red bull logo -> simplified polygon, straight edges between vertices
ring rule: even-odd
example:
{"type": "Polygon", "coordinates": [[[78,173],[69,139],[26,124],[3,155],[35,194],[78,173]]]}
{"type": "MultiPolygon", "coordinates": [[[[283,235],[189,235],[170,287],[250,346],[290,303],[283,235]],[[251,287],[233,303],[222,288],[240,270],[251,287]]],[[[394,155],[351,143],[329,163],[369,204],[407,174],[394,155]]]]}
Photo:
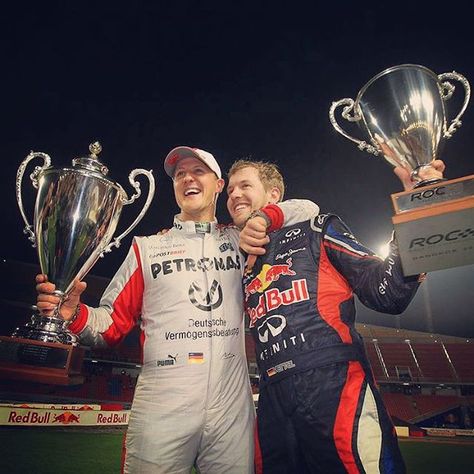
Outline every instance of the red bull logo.
{"type": "Polygon", "coordinates": [[[67,411],[57,415],[56,415],[52,421],[52,423],[70,424],[71,423],[80,423],[80,416],[68,411],[67,411]]]}
{"type": "Polygon", "coordinates": [[[108,413],[110,414],[99,413],[97,416],[97,423],[104,424],[127,424],[128,422],[128,413],[123,413],[119,412],[117,413],[108,413]]]}
{"type": "Polygon", "coordinates": [[[293,276],[297,274],[291,269],[292,263],[292,259],[290,258],[286,260],[286,264],[282,264],[274,265],[264,264],[261,270],[257,276],[253,278],[245,288],[246,299],[248,299],[251,294],[257,293],[263,293],[273,282],[278,280],[283,275],[293,276]]]}
{"type": "Polygon", "coordinates": [[[265,316],[270,311],[275,310],[281,306],[287,306],[302,301],[309,300],[309,294],[306,279],[293,280],[291,288],[281,291],[277,288],[271,289],[263,293],[260,297],[256,307],[248,307],[247,310],[250,320],[249,327],[254,327],[257,320],[265,316]]]}
{"type": "Polygon", "coordinates": [[[14,411],[10,411],[8,419],[7,424],[49,424],[50,420],[51,413],[49,412],[29,411],[21,410],[20,412],[14,411]]]}

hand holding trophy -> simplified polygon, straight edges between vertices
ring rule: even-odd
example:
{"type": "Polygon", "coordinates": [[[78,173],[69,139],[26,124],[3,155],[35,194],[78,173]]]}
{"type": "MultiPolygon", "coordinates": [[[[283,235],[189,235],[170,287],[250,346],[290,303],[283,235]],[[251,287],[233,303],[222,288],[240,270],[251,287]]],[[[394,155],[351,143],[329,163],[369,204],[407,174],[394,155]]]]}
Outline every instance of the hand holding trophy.
{"type": "Polygon", "coordinates": [[[334,128],[346,138],[357,144],[359,149],[384,158],[390,164],[407,172],[414,183],[414,189],[392,195],[395,214],[392,218],[399,247],[404,274],[409,275],[474,263],[474,227],[474,175],[447,181],[440,177],[440,170],[433,165],[439,163],[439,151],[445,139],[449,139],[461,125],[461,118],[470,100],[470,85],[465,77],[455,72],[437,75],[422,65],[404,64],[386,69],[375,76],[362,87],[355,100],[347,98],[333,102],[328,115],[334,128]],[[464,88],[464,99],[460,110],[448,126],[445,104],[453,95],[455,87],[451,81],[459,81],[464,88]],[[335,114],[338,107],[343,107],[342,118],[358,124],[365,135],[365,140],[355,138],[345,131],[337,122],[335,114]]]}
{"type": "MultiPolygon", "coordinates": [[[[135,169],[129,174],[129,180],[136,192],[129,199],[121,186],[107,178],[108,168],[97,159],[102,146],[96,142],[89,146],[90,155],[74,159],[72,168],[53,168],[48,154],[40,152],[31,152],[20,165],[17,175],[16,192],[20,212],[26,225],[24,231],[37,250],[41,270],[56,287],[55,295],[62,301],[68,298],[76,280],[82,280],[101,256],[119,246],[122,239],[133,230],[143,217],[151,203],[155,188],[154,179],[150,171],[135,169]],[[148,195],[141,211],[129,227],[112,241],[123,206],[133,203],[141,194],[140,183],[134,179],[141,174],[145,175],[149,182],[148,195]],[[22,181],[25,170],[30,161],[38,157],[44,159],[43,167],[36,167],[30,177],[33,185],[38,190],[35,207],[33,226],[29,223],[24,210],[22,198],[22,181]]],[[[77,337],[67,330],[68,323],[59,314],[59,304],[51,316],[40,313],[32,315],[30,322],[16,329],[11,337],[0,336],[0,372],[10,378],[34,380],[48,383],[69,384],[82,382],[80,372],[85,349],[78,344],[77,337]]]]}

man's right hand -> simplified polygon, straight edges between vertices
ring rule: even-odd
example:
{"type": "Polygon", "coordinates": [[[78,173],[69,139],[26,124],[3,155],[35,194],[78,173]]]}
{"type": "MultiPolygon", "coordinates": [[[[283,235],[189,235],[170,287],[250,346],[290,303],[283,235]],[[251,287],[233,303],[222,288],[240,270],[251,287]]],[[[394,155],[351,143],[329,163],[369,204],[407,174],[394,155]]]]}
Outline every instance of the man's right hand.
{"type": "MultiPolygon", "coordinates": [[[[56,289],[54,284],[48,281],[47,276],[43,274],[36,275],[36,289],[38,293],[36,306],[42,314],[48,316],[52,315],[56,307],[60,304],[61,299],[53,293],[56,289]]],[[[80,302],[80,296],[87,286],[87,283],[76,280],[72,289],[60,307],[60,314],[63,319],[67,321],[71,320],[75,313],[77,306],[80,302]]]]}
{"type": "MultiPolygon", "coordinates": [[[[441,160],[435,160],[431,162],[429,167],[424,167],[420,172],[419,177],[421,180],[428,179],[442,179],[445,168],[445,163],[441,160]]],[[[394,172],[403,184],[405,191],[409,191],[413,189],[416,183],[412,178],[410,172],[404,168],[400,166],[394,168],[394,172]]]]}
{"type": "Polygon", "coordinates": [[[255,255],[261,255],[265,254],[265,245],[268,245],[270,239],[267,235],[267,223],[263,217],[256,216],[251,218],[246,221],[245,225],[241,231],[239,237],[239,247],[248,254],[255,255]]]}

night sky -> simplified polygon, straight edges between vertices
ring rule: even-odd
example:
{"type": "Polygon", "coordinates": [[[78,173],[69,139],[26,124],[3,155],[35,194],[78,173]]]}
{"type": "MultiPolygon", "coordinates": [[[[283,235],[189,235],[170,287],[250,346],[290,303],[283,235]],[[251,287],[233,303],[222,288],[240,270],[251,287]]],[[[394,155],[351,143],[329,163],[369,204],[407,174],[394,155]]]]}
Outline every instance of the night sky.
{"type": "MultiPolygon", "coordinates": [[[[278,163],[287,181],[287,198],[309,198],[318,203],[323,211],[337,213],[364,244],[376,249],[390,238],[392,209],[390,194],[402,190],[388,163],[367,154],[335,132],[327,116],[332,100],[353,97],[370,78],[390,66],[407,63],[422,64],[438,74],[455,70],[468,78],[474,88],[474,42],[470,16],[455,3],[441,10],[431,2],[328,2],[135,1],[117,2],[24,2],[2,8],[1,33],[2,149],[3,259],[37,263],[36,253],[22,232],[23,224],[15,198],[15,176],[19,165],[30,150],[48,152],[55,167],[69,166],[73,158],[87,154],[89,143],[98,139],[104,148],[100,159],[110,168],[110,177],[131,193],[127,175],[134,168],[152,169],[158,185],[153,204],[134,234],[145,235],[170,226],[176,210],[170,179],[164,173],[162,162],[170,148],[180,145],[197,146],[213,153],[226,171],[235,159],[247,157],[278,163]]],[[[433,272],[408,310],[400,317],[381,315],[360,307],[357,321],[474,338],[474,264],[459,268],[433,272]]],[[[463,117],[463,126],[443,147],[441,157],[447,165],[446,177],[453,178],[474,174],[474,98],[463,117]]],[[[132,239],[129,235],[122,245],[97,263],[90,273],[111,278],[125,255],[132,239]]],[[[31,222],[35,192],[25,178],[24,202],[31,222]]],[[[124,212],[119,227],[123,230],[140,208],[138,202],[124,212]]],[[[456,111],[463,95],[459,86],[449,106],[456,111]]],[[[225,198],[220,197],[218,219],[226,223],[225,198]]]]}

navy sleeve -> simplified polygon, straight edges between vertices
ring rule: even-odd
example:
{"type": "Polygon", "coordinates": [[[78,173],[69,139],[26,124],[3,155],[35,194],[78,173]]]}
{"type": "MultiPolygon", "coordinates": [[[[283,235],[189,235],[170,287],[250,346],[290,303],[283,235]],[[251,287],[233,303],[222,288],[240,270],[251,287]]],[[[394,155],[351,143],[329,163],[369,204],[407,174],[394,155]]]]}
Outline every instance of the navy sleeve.
{"type": "Polygon", "coordinates": [[[337,216],[330,216],[326,222],[324,230],[324,247],[331,263],[336,269],[349,283],[354,292],[362,303],[369,308],[381,312],[393,314],[399,314],[404,311],[413,298],[419,286],[418,277],[404,277],[396,243],[392,241],[390,245],[390,254],[383,260],[356,240],[348,228],[337,216]]]}

